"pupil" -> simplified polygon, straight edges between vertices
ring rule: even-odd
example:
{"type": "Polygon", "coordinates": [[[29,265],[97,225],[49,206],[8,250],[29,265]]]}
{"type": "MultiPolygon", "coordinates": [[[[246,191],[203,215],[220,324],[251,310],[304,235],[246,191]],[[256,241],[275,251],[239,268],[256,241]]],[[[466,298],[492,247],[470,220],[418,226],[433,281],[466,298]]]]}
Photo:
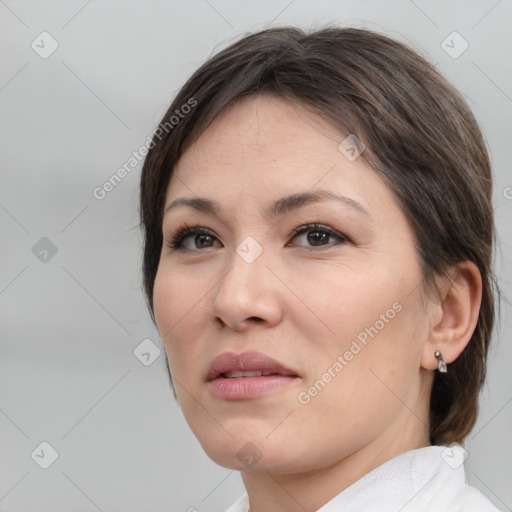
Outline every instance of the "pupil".
{"type": "MultiPolygon", "coordinates": [[[[198,246],[202,246],[201,242],[204,242],[206,238],[206,244],[208,243],[208,239],[212,238],[208,235],[204,234],[199,234],[201,235],[197,235],[195,239],[197,247],[198,246]]],[[[208,245],[204,245],[204,246],[208,247],[208,245]]]]}
{"type": "Polygon", "coordinates": [[[313,245],[322,245],[322,241],[324,241],[330,236],[326,233],[320,232],[310,232],[308,235],[308,241],[313,245]],[[313,235],[317,235],[318,236],[313,236],[313,235]]]}

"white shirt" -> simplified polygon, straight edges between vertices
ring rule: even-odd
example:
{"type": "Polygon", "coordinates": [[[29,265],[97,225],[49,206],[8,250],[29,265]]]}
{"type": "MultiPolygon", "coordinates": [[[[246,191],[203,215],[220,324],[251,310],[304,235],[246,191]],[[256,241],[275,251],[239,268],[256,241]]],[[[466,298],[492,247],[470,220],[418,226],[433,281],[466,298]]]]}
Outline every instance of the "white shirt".
{"type": "MultiPolygon", "coordinates": [[[[497,508],[477,489],[466,484],[465,472],[463,462],[467,454],[459,444],[453,444],[449,446],[428,446],[401,454],[387,461],[374,469],[355,482],[319,509],[318,512],[499,512],[497,508]]],[[[249,506],[248,497],[245,492],[226,512],[247,512],[249,506]]]]}

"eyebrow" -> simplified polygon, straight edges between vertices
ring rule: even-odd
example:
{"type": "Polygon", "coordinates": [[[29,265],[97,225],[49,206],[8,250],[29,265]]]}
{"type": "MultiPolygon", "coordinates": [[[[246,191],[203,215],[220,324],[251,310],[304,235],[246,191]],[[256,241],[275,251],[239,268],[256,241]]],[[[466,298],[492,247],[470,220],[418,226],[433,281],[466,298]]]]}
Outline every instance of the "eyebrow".
{"type": "MultiPolygon", "coordinates": [[[[318,190],[320,191],[297,193],[281,198],[271,203],[265,210],[266,215],[272,217],[281,216],[295,210],[310,204],[328,200],[335,200],[350,208],[360,214],[368,220],[373,221],[372,217],[367,209],[360,203],[351,198],[326,190],[318,190]]],[[[220,217],[222,209],[217,202],[206,198],[198,197],[193,198],[180,198],[176,199],[166,208],[164,214],[177,207],[190,207],[198,211],[220,217]]]]}

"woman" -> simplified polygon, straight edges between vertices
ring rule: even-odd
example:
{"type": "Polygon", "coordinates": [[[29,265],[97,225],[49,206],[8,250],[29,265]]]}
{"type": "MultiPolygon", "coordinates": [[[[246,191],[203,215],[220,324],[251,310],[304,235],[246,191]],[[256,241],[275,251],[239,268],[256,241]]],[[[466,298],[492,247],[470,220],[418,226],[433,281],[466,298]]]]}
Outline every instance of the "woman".
{"type": "Polygon", "coordinates": [[[496,284],[491,267],[494,239],[490,161],[477,123],[461,96],[424,59],[402,44],[371,31],[348,28],[328,28],[310,33],[294,28],[277,28],[249,35],[208,60],[184,85],[157,129],[142,171],[140,213],[144,234],[143,281],[150,311],[164,341],[174,391],[188,423],[208,455],[220,465],[241,471],[247,492],[228,512],[249,511],[496,511],[492,504],[477,490],[465,484],[463,441],[476,422],[478,394],[485,377],[485,361],[493,325],[496,284]]]}

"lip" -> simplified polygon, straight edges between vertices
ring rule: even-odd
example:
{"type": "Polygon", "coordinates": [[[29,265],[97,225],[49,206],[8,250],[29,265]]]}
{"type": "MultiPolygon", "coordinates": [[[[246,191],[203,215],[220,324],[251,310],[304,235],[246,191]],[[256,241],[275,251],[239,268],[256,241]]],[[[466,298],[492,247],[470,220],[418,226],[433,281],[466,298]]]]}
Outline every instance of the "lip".
{"type": "Polygon", "coordinates": [[[215,396],[228,400],[240,400],[256,398],[262,395],[287,386],[295,382],[299,376],[296,372],[278,361],[266,355],[256,351],[248,351],[243,353],[225,352],[214,359],[211,364],[206,379],[210,390],[215,396]],[[229,372],[242,371],[254,371],[259,370],[272,374],[265,376],[240,377],[228,378],[223,375],[229,372]]]}
{"type": "Polygon", "coordinates": [[[288,368],[283,364],[264,354],[256,351],[241,352],[243,353],[229,352],[225,352],[214,359],[211,363],[207,377],[207,380],[210,381],[226,373],[236,371],[250,371],[259,370],[285,376],[299,376],[294,370],[288,368]]]}

